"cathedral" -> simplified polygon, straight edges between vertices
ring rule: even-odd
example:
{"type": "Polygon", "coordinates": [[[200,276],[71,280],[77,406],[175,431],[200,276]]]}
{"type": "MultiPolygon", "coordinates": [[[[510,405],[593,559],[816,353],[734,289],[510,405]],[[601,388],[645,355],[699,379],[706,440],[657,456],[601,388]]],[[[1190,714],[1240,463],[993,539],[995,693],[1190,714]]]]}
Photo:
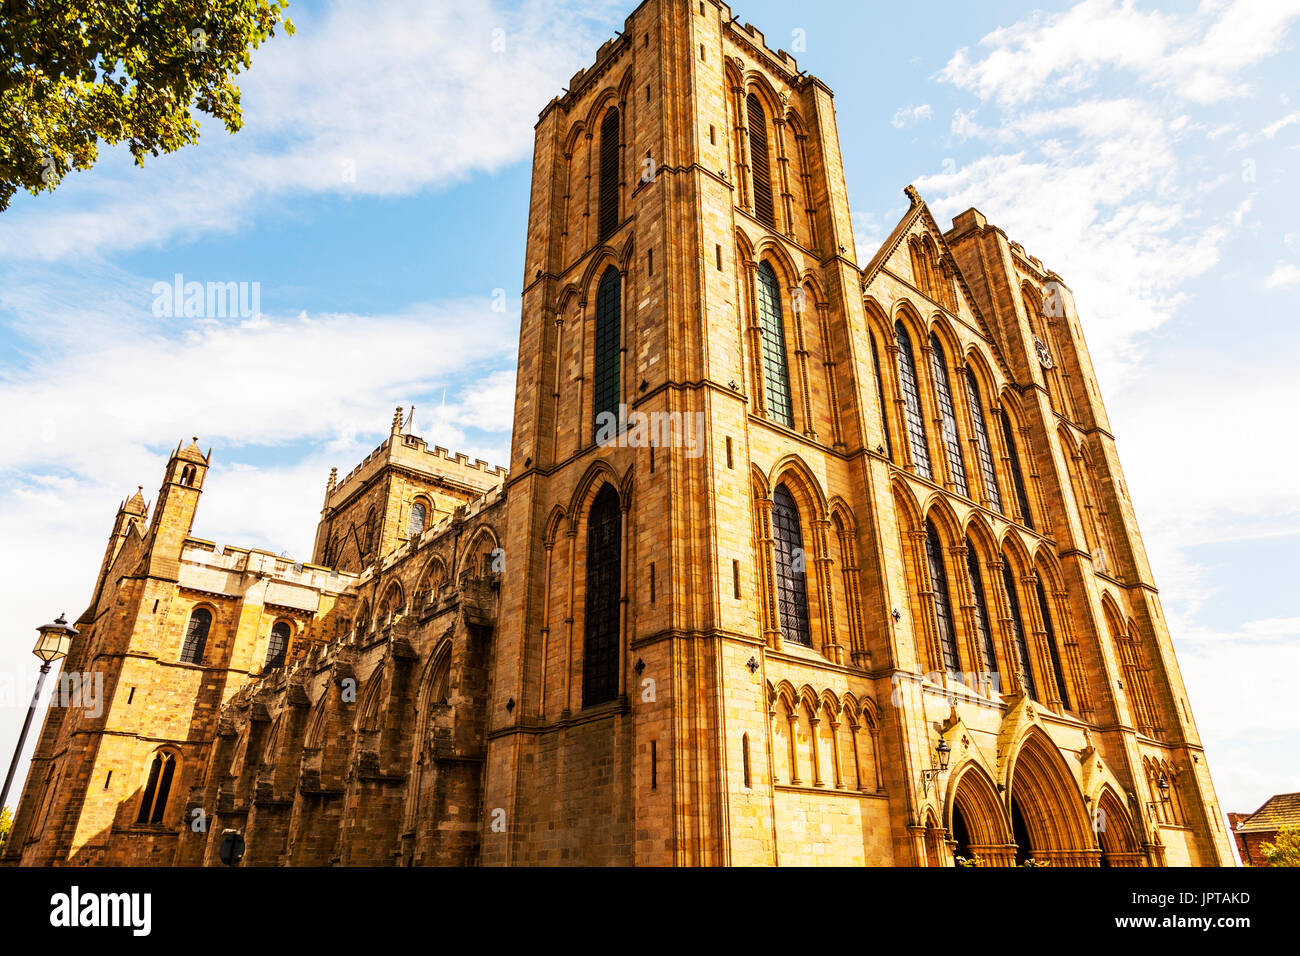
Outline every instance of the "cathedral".
{"type": "Polygon", "coordinates": [[[718,0],[644,0],[536,122],[509,471],[427,444],[399,408],[384,441],[345,475],[329,474],[310,562],[204,540],[191,533],[212,458],[194,441],[176,445],[151,504],[140,490],[121,504],[61,679],[103,680],[102,706],[85,709],[57,692],[45,719],[2,862],[26,865],[217,865],[234,834],[243,840],[242,865],[493,865],[1232,866],[1231,847],[1068,282],[972,208],[942,228],[918,193],[879,250],[855,247],[831,91],[718,0]]]}

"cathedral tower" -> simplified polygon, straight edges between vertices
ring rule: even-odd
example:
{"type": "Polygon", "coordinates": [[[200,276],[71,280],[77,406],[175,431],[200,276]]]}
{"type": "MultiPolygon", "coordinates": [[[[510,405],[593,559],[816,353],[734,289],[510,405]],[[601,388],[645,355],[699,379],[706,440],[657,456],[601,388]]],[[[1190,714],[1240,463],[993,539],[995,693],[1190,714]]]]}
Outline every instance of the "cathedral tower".
{"type": "Polygon", "coordinates": [[[489,864],[586,863],[695,864],[841,863],[950,865],[957,855],[1000,866],[1032,859],[1063,864],[1215,863],[1232,859],[1151,584],[1067,286],[985,236],[967,237],[974,210],[946,237],[918,194],[884,246],[864,264],[855,250],[830,90],[715,0],[645,0],[537,121],[507,516],[506,571],[488,714],[482,861],[489,864]]]}

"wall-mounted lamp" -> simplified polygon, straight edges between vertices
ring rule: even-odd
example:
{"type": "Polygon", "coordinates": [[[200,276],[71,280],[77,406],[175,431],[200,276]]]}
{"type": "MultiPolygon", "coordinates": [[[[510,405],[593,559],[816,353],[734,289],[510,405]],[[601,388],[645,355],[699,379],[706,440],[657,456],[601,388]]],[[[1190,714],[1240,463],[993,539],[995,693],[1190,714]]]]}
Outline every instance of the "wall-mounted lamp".
{"type": "Polygon", "coordinates": [[[642,658],[638,658],[634,666],[634,669],[639,676],[644,670],[646,666],[642,658]]]}
{"type": "Polygon", "coordinates": [[[898,608],[894,607],[892,610],[891,615],[894,621],[897,622],[901,620],[902,615],[898,608]]]}
{"type": "Polygon", "coordinates": [[[922,771],[923,781],[923,793],[928,795],[928,789],[931,781],[936,780],[939,775],[947,770],[951,753],[951,748],[941,734],[935,749],[936,759],[936,766],[922,771]]]}
{"type": "Polygon", "coordinates": [[[508,701],[506,705],[506,709],[508,713],[512,713],[516,705],[516,704],[512,696],[508,701]]]}
{"type": "Polygon", "coordinates": [[[751,674],[757,671],[759,663],[754,656],[751,656],[746,665],[751,674]]]}
{"type": "Polygon", "coordinates": [[[1165,774],[1161,773],[1157,782],[1157,788],[1159,792],[1159,800],[1148,801],[1146,805],[1151,816],[1163,816],[1157,812],[1158,808],[1162,809],[1166,801],[1168,792],[1170,788],[1169,782],[1165,774]]]}

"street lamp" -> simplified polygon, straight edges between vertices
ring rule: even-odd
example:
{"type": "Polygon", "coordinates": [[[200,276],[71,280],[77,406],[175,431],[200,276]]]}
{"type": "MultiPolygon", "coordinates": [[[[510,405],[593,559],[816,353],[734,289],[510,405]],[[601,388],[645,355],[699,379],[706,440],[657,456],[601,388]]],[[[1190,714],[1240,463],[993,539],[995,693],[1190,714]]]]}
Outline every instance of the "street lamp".
{"type": "Polygon", "coordinates": [[[4,807],[32,720],[36,710],[43,684],[53,662],[65,657],[70,649],[72,640],[79,632],[67,623],[66,619],[62,613],[54,622],[38,627],[38,639],[32,652],[42,661],[39,678],[0,795],[0,807],[4,807]]]}

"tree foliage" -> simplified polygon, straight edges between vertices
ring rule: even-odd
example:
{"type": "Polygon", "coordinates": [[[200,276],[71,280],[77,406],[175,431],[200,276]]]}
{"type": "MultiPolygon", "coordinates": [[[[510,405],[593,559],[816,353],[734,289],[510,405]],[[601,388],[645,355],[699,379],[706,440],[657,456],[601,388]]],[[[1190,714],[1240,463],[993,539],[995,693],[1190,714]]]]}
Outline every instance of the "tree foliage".
{"type": "Polygon", "coordinates": [[[6,845],[12,828],[13,820],[13,813],[10,807],[4,806],[0,808],[0,854],[3,854],[6,845]]]}
{"type": "Polygon", "coordinates": [[[1300,866],[1300,827],[1292,826],[1283,826],[1278,832],[1274,842],[1260,844],[1260,850],[1268,864],[1275,867],[1293,867],[1300,866]]]}
{"type": "Polygon", "coordinates": [[[198,139],[197,111],[219,120],[231,134],[241,129],[240,91],[233,79],[251,64],[251,53],[282,23],[287,34],[295,31],[285,14],[286,0],[0,0],[0,212],[6,208],[19,187],[34,193],[54,188],[71,169],[86,169],[96,162],[99,142],[127,144],[138,166],[146,156],[173,151],[198,139]]]}

